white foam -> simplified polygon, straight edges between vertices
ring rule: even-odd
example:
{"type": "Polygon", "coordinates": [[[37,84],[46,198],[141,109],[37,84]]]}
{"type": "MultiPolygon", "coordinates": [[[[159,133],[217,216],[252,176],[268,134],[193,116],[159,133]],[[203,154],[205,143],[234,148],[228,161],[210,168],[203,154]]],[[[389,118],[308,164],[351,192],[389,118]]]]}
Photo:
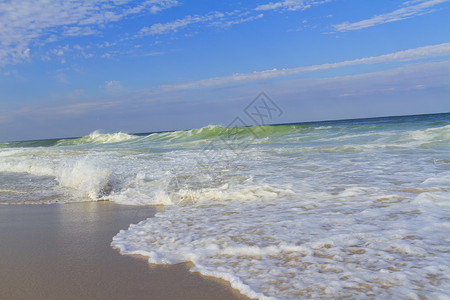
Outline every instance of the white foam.
{"type": "Polygon", "coordinates": [[[95,144],[102,144],[117,143],[131,140],[137,138],[137,136],[131,135],[124,133],[120,132],[109,134],[103,134],[100,130],[96,130],[87,136],[81,138],[64,140],[61,140],[56,144],[61,146],[68,145],[72,145],[95,144]]]}
{"type": "MultiPolygon", "coordinates": [[[[234,287],[250,297],[263,299],[334,298],[416,298],[427,297],[431,299],[448,296],[450,288],[449,208],[450,190],[447,127],[428,128],[415,124],[399,128],[389,125],[387,130],[378,130],[376,126],[351,128],[336,126],[322,130],[303,130],[267,135],[243,149],[213,144],[224,150],[214,152],[214,162],[209,161],[203,145],[212,141],[206,137],[217,129],[162,134],[113,143],[93,143],[37,148],[0,149],[0,172],[16,172],[19,179],[24,173],[36,175],[24,178],[32,182],[28,190],[11,182],[0,188],[0,196],[13,197],[9,190],[31,191],[35,198],[39,190],[53,189],[49,195],[42,193],[42,203],[55,196],[66,197],[71,201],[90,200],[105,200],[134,205],[166,205],[165,211],[118,234],[112,244],[122,252],[146,255],[150,262],[164,264],[190,261],[194,263],[193,271],[227,280],[234,287]]],[[[17,193],[17,199],[24,199],[24,194],[17,193]]],[[[216,136],[214,143],[222,143],[216,136]]]]}
{"type": "Polygon", "coordinates": [[[232,286],[251,298],[274,298],[287,299],[310,298],[401,298],[406,296],[412,299],[424,297],[435,298],[448,296],[450,264],[448,229],[448,185],[446,164],[434,164],[435,159],[446,161],[445,152],[430,153],[427,147],[416,148],[424,143],[411,139],[406,131],[392,133],[363,133],[337,137],[331,143],[325,138],[301,146],[263,146],[266,150],[251,149],[244,159],[235,163],[243,168],[233,170],[234,174],[248,179],[245,183],[218,185],[213,188],[181,189],[172,194],[174,203],[190,203],[181,207],[173,206],[115,236],[112,245],[124,254],[141,254],[149,257],[149,262],[165,264],[190,261],[194,264],[193,271],[227,280],[232,286]],[[196,201],[174,201],[177,197],[196,201]]]}
{"type": "Polygon", "coordinates": [[[0,162],[0,172],[7,172],[25,173],[40,176],[50,176],[55,177],[61,187],[72,190],[75,195],[82,198],[86,197],[93,200],[99,199],[104,195],[109,193],[115,188],[114,186],[117,182],[111,170],[98,161],[100,156],[90,155],[75,155],[71,156],[64,152],[51,152],[45,153],[45,150],[29,150],[27,149],[10,157],[10,158],[0,162]]]}
{"type": "Polygon", "coordinates": [[[416,130],[409,133],[409,137],[412,139],[420,141],[433,141],[431,140],[440,141],[449,141],[450,139],[450,125],[442,126],[442,127],[424,129],[422,130],[416,130]]]}
{"type": "Polygon", "coordinates": [[[70,189],[74,190],[75,193],[79,193],[83,197],[87,197],[94,200],[110,194],[117,186],[119,184],[119,180],[115,178],[111,170],[101,165],[96,165],[96,160],[86,157],[86,158],[78,160],[64,166],[56,171],[56,177],[61,186],[70,189]]]}
{"type": "Polygon", "coordinates": [[[231,285],[249,297],[263,299],[267,297],[293,299],[299,298],[372,297],[392,298],[409,293],[418,295],[430,289],[431,295],[444,294],[450,286],[443,275],[450,271],[450,256],[443,247],[447,243],[442,239],[440,246],[438,237],[445,238],[449,228],[438,226],[440,216],[415,215],[402,212],[409,205],[396,205],[382,210],[374,204],[369,209],[373,216],[369,218],[355,201],[341,212],[329,213],[333,208],[325,206],[311,210],[291,210],[302,203],[302,199],[278,201],[276,206],[270,201],[247,203],[244,211],[242,206],[233,202],[218,206],[212,204],[207,207],[173,207],[116,235],[111,244],[125,254],[139,254],[148,256],[151,263],[175,263],[190,261],[196,265],[192,270],[208,276],[213,276],[230,281],[231,285]]]}

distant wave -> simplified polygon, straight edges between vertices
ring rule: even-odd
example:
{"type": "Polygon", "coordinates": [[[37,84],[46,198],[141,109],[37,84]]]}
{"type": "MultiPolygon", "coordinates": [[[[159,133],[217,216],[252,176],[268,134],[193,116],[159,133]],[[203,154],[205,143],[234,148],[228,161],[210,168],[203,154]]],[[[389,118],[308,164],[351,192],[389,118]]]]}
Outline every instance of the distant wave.
{"type": "MultiPolygon", "coordinates": [[[[158,133],[151,133],[142,139],[149,141],[162,142],[166,141],[171,142],[189,142],[202,141],[210,139],[240,139],[252,137],[257,138],[278,137],[302,132],[306,132],[317,129],[328,129],[332,128],[331,126],[323,127],[317,127],[306,125],[295,124],[293,125],[272,125],[241,127],[228,127],[217,125],[209,125],[205,127],[195,129],[174,131],[158,133]]],[[[0,148],[29,147],[41,147],[64,146],[68,146],[88,144],[103,144],[124,142],[138,138],[143,134],[134,135],[121,132],[105,134],[97,130],[86,136],[78,138],[55,139],[28,141],[10,142],[0,143],[0,148]]]]}
{"type": "Polygon", "coordinates": [[[251,137],[259,138],[268,137],[284,136],[305,131],[310,131],[315,129],[315,127],[306,125],[271,125],[242,127],[228,127],[217,125],[208,125],[208,126],[196,129],[175,131],[171,132],[153,133],[147,136],[146,139],[158,141],[170,141],[177,142],[192,141],[212,139],[239,139],[251,137]]]}
{"type": "Polygon", "coordinates": [[[99,144],[116,143],[126,141],[137,138],[137,136],[132,135],[120,132],[116,133],[108,134],[104,134],[97,130],[86,136],[80,138],[72,139],[67,139],[59,140],[55,145],[62,146],[71,145],[94,144],[99,144]]]}
{"type": "Polygon", "coordinates": [[[26,141],[8,142],[0,143],[0,148],[10,148],[17,147],[21,148],[30,147],[41,147],[64,146],[76,145],[89,144],[99,144],[116,143],[126,141],[137,138],[139,136],[132,135],[125,133],[120,132],[108,134],[101,133],[99,130],[97,130],[84,137],[76,138],[54,139],[36,140],[26,141]]]}
{"type": "Polygon", "coordinates": [[[18,147],[22,148],[29,147],[49,147],[54,146],[58,143],[59,139],[51,139],[47,140],[38,140],[28,141],[8,142],[0,143],[0,148],[11,148],[18,147]]]}
{"type": "Polygon", "coordinates": [[[427,142],[428,141],[441,141],[441,142],[450,140],[450,125],[434,128],[429,128],[421,130],[417,130],[409,133],[407,137],[407,138],[419,141],[427,142]]]}
{"type": "MultiPolygon", "coordinates": [[[[134,140],[138,143],[154,142],[161,143],[186,143],[190,144],[205,143],[211,140],[231,140],[254,139],[253,143],[260,143],[275,142],[280,138],[284,138],[295,137],[294,140],[300,141],[314,131],[326,131],[338,134],[337,136],[331,135],[326,139],[331,140],[343,140],[360,136],[357,130],[367,130],[366,126],[359,124],[343,124],[339,126],[314,126],[302,124],[292,124],[288,125],[272,125],[241,127],[228,127],[217,125],[209,125],[205,127],[195,129],[174,131],[158,133],[151,133],[146,136],[142,134],[136,135],[119,132],[115,133],[102,133],[95,131],[88,135],[83,137],[70,139],[57,139],[30,141],[0,143],[0,148],[44,147],[107,144],[126,142],[134,140]],[[353,129],[355,133],[349,132],[353,129]],[[344,130],[347,134],[342,134],[344,130]]],[[[450,126],[447,121],[433,124],[433,126],[444,125],[439,127],[409,131],[384,139],[377,140],[383,144],[391,144],[395,142],[398,146],[413,143],[423,143],[448,141],[450,138],[450,126]]],[[[361,148],[369,145],[361,144],[361,148]]]]}

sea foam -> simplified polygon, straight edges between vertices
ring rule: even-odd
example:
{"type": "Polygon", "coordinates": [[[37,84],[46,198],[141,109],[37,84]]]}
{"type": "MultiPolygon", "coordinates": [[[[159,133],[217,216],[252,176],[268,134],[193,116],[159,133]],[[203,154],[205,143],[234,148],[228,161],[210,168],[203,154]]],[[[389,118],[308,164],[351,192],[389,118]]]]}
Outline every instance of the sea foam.
{"type": "Polygon", "coordinates": [[[151,263],[170,264],[191,261],[193,271],[227,280],[232,286],[251,298],[267,299],[330,298],[448,298],[450,287],[449,228],[450,144],[448,115],[328,122],[313,124],[230,128],[218,126],[210,126],[199,129],[134,136],[122,134],[95,134],[81,139],[20,142],[0,145],[0,203],[44,203],[107,200],[129,205],[165,205],[164,209],[155,216],[123,230],[114,237],[112,245],[124,254],[146,255],[151,263]]]}

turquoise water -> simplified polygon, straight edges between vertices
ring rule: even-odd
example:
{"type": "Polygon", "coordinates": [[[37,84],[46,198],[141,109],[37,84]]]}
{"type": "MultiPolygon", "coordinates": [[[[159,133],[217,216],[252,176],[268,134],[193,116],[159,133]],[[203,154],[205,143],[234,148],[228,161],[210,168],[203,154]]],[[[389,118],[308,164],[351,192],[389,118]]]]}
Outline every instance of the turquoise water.
{"type": "Polygon", "coordinates": [[[450,114],[427,115],[233,128],[210,126],[194,130],[134,135],[125,133],[103,134],[96,132],[83,138],[6,143],[0,143],[0,203],[9,204],[72,202],[107,200],[129,205],[165,205],[164,211],[117,234],[111,245],[125,254],[143,254],[153,263],[169,264],[187,261],[194,262],[193,271],[227,280],[234,287],[250,297],[262,299],[295,299],[303,297],[330,298],[342,297],[359,298],[365,297],[419,299],[425,297],[433,299],[450,297],[450,234],[450,114]]]}

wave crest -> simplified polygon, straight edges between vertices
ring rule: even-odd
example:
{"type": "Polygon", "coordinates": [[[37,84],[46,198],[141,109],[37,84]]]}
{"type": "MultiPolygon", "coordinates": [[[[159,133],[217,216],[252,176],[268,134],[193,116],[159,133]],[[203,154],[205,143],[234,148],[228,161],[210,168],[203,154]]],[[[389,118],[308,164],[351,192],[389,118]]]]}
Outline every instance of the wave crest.
{"type": "Polygon", "coordinates": [[[196,129],[157,133],[153,133],[147,136],[147,139],[158,141],[180,142],[213,139],[240,139],[252,137],[256,138],[275,137],[313,130],[316,127],[305,125],[270,125],[241,127],[228,127],[217,125],[208,125],[208,126],[196,129]]]}
{"type": "Polygon", "coordinates": [[[66,139],[58,141],[57,145],[60,146],[72,145],[95,144],[99,144],[116,143],[126,141],[137,138],[137,136],[124,133],[120,132],[109,134],[104,134],[97,130],[86,136],[80,138],[72,139],[66,139]]]}

